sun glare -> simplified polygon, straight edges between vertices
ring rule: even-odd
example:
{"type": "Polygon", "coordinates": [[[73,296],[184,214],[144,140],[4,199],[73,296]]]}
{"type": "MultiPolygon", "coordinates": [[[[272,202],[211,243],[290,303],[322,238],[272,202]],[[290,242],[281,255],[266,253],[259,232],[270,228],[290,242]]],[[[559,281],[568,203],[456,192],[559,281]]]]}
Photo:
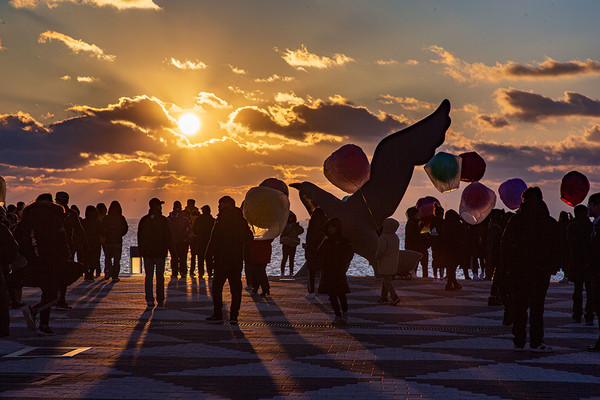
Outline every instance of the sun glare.
{"type": "Polygon", "coordinates": [[[191,113],[186,113],[179,118],[178,122],[179,130],[186,135],[192,135],[198,132],[199,128],[200,130],[201,123],[199,119],[195,114],[191,113]]]}

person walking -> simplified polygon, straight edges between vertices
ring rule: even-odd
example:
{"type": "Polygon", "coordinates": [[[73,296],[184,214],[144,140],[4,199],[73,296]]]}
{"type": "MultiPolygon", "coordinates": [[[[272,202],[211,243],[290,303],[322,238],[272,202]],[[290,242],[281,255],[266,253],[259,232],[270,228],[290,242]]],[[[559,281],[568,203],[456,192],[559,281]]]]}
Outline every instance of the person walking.
{"type": "Polygon", "coordinates": [[[383,280],[382,284],[381,295],[378,301],[380,303],[388,303],[388,292],[391,296],[391,300],[390,304],[395,306],[400,303],[400,298],[396,293],[392,282],[392,278],[397,273],[399,258],[399,239],[395,232],[396,232],[399,226],[399,222],[391,218],[386,218],[383,223],[383,232],[379,239],[375,257],[377,261],[377,270],[378,274],[383,280]]]}
{"type": "Polygon", "coordinates": [[[354,254],[350,241],[343,236],[342,231],[342,221],[338,218],[330,218],[325,225],[326,236],[318,249],[318,253],[322,261],[322,273],[318,290],[319,294],[328,294],[335,315],[333,323],[342,323],[347,322],[348,305],[346,295],[351,292],[347,282],[346,274],[354,254]]]}
{"type": "Polygon", "coordinates": [[[187,275],[187,257],[189,245],[189,240],[192,229],[191,221],[187,213],[183,212],[181,203],[179,201],[175,201],[173,205],[173,210],[167,218],[169,222],[173,239],[175,252],[171,254],[171,269],[172,271],[171,278],[177,279],[179,273],[180,279],[186,279],[187,275]]]}
{"type": "MultiPolygon", "coordinates": [[[[197,237],[192,228],[192,230],[189,235],[190,257],[190,267],[189,274],[191,278],[196,278],[196,265],[200,260],[197,237]]],[[[196,203],[194,199],[188,199],[184,211],[188,216],[193,227],[196,221],[200,215],[200,210],[196,207],[196,203]]],[[[203,273],[199,276],[202,277],[203,273]]]]}
{"type": "Polygon", "coordinates": [[[242,287],[241,275],[243,266],[244,248],[244,243],[253,239],[253,235],[241,209],[235,206],[235,200],[228,196],[223,196],[219,201],[218,206],[219,210],[209,242],[207,252],[214,255],[214,278],[212,284],[212,292],[214,313],[205,319],[214,322],[219,322],[223,320],[223,306],[222,293],[224,284],[228,280],[232,297],[231,302],[229,320],[231,324],[237,324],[239,311],[241,303],[242,287]]]}
{"type": "Polygon", "coordinates": [[[85,217],[82,222],[82,226],[84,230],[88,245],[88,252],[85,258],[85,265],[87,269],[84,275],[86,281],[90,282],[94,282],[94,273],[100,270],[100,260],[102,247],[100,238],[101,224],[98,218],[98,213],[96,207],[90,205],[85,208],[85,217]]]}
{"type": "Polygon", "coordinates": [[[299,236],[304,232],[304,228],[298,223],[296,215],[290,210],[287,223],[280,237],[280,242],[282,245],[282,252],[283,256],[281,264],[281,276],[284,276],[287,263],[289,259],[289,276],[293,276],[294,268],[294,261],[297,247],[300,243],[299,236]]]}
{"type": "Polygon", "coordinates": [[[530,187],[522,193],[523,202],[516,213],[508,222],[502,238],[502,259],[511,280],[511,288],[514,295],[513,310],[513,326],[512,330],[515,351],[523,351],[526,341],[527,312],[529,309],[530,333],[530,350],[536,352],[553,352],[552,348],[544,343],[543,320],[545,298],[549,285],[551,275],[557,271],[560,261],[560,246],[558,242],[558,228],[556,220],[550,216],[540,188],[536,187],[530,187]]]}
{"type": "Polygon", "coordinates": [[[40,319],[38,333],[42,335],[55,335],[54,330],[49,326],[50,318],[50,309],[57,301],[57,289],[60,284],[59,279],[71,254],[69,248],[65,227],[64,208],[52,202],[52,194],[46,193],[38,196],[37,200],[24,208],[21,220],[14,233],[19,246],[19,251],[27,260],[27,269],[25,286],[40,287],[42,292],[40,302],[32,306],[23,306],[22,311],[28,328],[36,331],[36,317],[39,313],[40,319]]]}
{"type": "MultiPolygon", "coordinates": [[[[595,193],[590,196],[588,200],[588,215],[593,218],[593,223],[592,232],[588,241],[587,250],[587,273],[591,283],[591,290],[593,302],[593,307],[600,328],[600,193],[595,193]]],[[[587,350],[591,352],[600,352],[600,337],[594,344],[589,346],[587,350]]]]}
{"type": "Polygon", "coordinates": [[[268,240],[261,240],[255,239],[247,243],[250,253],[250,257],[252,269],[252,294],[257,294],[259,289],[263,289],[259,296],[265,297],[270,295],[270,286],[266,272],[266,266],[271,262],[272,246],[272,239],[268,240]]]}
{"type": "Polygon", "coordinates": [[[430,227],[431,230],[430,234],[431,250],[432,266],[433,278],[438,280],[438,272],[440,280],[444,278],[444,270],[445,264],[443,246],[443,237],[442,235],[444,219],[444,209],[439,204],[435,203],[434,206],[433,216],[431,220],[430,227]]]}
{"type": "Polygon", "coordinates": [[[315,281],[317,273],[322,270],[322,261],[318,253],[318,249],[325,236],[324,226],[327,221],[327,217],[324,212],[320,207],[316,207],[313,211],[310,218],[307,230],[305,248],[305,253],[306,265],[308,272],[308,292],[305,297],[308,299],[315,299],[315,281]]]}
{"type": "MultiPolygon", "coordinates": [[[[100,241],[102,249],[102,254],[104,254],[104,280],[108,280],[110,275],[109,271],[106,267],[106,255],[105,240],[101,232],[100,237],[100,241]]],[[[98,219],[102,224],[103,219],[107,216],[108,209],[105,204],[101,202],[96,205],[96,209],[98,213],[98,219]]],[[[99,277],[101,273],[100,267],[99,266],[95,273],[95,278],[99,277]]]]}
{"type": "Polygon", "coordinates": [[[458,213],[451,209],[446,212],[441,236],[443,241],[443,251],[447,274],[447,280],[445,290],[460,290],[462,287],[458,282],[456,278],[456,270],[464,258],[463,249],[463,245],[466,234],[466,229],[458,213]]]}
{"type": "Polygon", "coordinates": [[[590,294],[590,283],[589,279],[586,275],[586,249],[593,229],[593,225],[588,216],[588,210],[586,206],[579,204],[574,209],[575,218],[567,225],[567,240],[569,260],[568,262],[569,280],[574,283],[574,287],[572,297],[573,302],[572,311],[572,320],[577,323],[581,322],[583,311],[583,290],[585,286],[586,295],[585,316],[586,325],[593,325],[594,316],[593,303],[590,294]]]}
{"type": "Polygon", "coordinates": [[[198,269],[199,277],[203,277],[205,265],[206,263],[206,270],[209,279],[212,279],[214,267],[214,256],[207,252],[208,245],[215,222],[215,218],[211,214],[211,207],[205,204],[201,209],[202,213],[198,217],[194,223],[193,230],[195,237],[198,254],[198,269]]]}
{"type": "Polygon", "coordinates": [[[174,254],[174,248],[173,239],[169,223],[166,217],[162,215],[162,204],[165,203],[157,198],[152,198],[149,202],[149,212],[139,222],[137,235],[139,251],[142,258],[145,272],[145,297],[148,308],[154,307],[156,299],[159,309],[163,309],[165,300],[164,285],[164,271],[166,258],[169,250],[174,254]],[[153,280],[156,272],[156,298],[154,295],[154,287],[153,280]]]}
{"type": "Polygon", "coordinates": [[[109,275],[112,278],[111,283],[115,283],[120,281],[119,275],[120,271],[120,263],[122,252],[123,237],[128,231],[128,225],[126,220],[122,213],[121,204],[117,201],[112,201],[109,207],[107,216],[102,220],[101,227],[102,236],[104,237],[105,255],[105,273],[108,267],[109,275]]]}

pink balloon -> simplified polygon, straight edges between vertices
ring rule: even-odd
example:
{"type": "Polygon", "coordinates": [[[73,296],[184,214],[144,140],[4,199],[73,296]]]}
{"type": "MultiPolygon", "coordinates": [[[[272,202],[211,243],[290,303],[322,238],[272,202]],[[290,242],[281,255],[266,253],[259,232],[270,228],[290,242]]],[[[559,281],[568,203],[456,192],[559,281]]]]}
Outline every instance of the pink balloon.
{"type": "Polygon", "coordinates": [[[349,144],[343,146],[330,155],[324,162],[324,175],[331,183],[340,189],[348,193],[354,193],[365,183],[369,180],[370,174],[370,165],[366,155],[360,147],[353,144],[349,144]]]}
{"type": "Polygon", "coordinates": [[[461,197],[461,201],[459,210],[461,218],[466,222],[472,225],[480,224],[489,214],[496,204],[496,197],[495,193],[484,185],[476,181],[468,185],[464,190],[461,197]]]}
{"type": "Polygon", "coordinates": [[[561,200],[573,207],[584,201],[590,189],[590,184],[586,176],[577,171],[571,171],[562,178],[560,188],[561,200]]]}
{"type": "Polygon", "coordinates": [[[500,197],[503,202],[509,209],[514,210],[519,208],[521,204],[522,200],[521,196],[523,192],[527,189],[527,185],[522,179],[518,178],[513,178],[515,179],[510,179],[504,182],[500,185],[498,190],[500,197]]]}
{"type": "Polygon", "coordinates": [[[258,186],[263,187],[267,187],[278,190],[282,192],[287,196],[289,196],[289,191],[288,187],[285,182],[282,181],[276,178],[267,178],[258,186]]]}

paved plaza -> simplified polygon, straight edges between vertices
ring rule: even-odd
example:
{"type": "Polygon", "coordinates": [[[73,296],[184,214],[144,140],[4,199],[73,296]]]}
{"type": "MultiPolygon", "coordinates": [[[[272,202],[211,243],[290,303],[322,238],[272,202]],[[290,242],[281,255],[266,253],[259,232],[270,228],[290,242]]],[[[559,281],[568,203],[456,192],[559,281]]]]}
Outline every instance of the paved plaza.
{"type": "MultiPolygon", "coordinates": [[[[552,283],[546,300],[545,341],[555,349],[555,353],[514,352],[509,328],[501,325],[503,308],[487,306],[490,282],[465,282],[463,291],[445,292],[442,283],[430,280],[394,281],[402,300],[400,306],[376,305],[380,284],[373,278],[350,278],[349,321],[344,327],[330,324],[333,315],[326,295],[310,301],[304,298],[306,279],[272,279],[271,298],[252,297],[245,289],[238,326],[206,323],[204,319],[213,312],[208,280],[172,280],[167,287],[166,310],[146,310],[143,292],[143,276],[130,276],[113,285],[102,280],[91,283],[79,281],[70,288],[67,299],[74,308],[70,311],[53,311],[51,324],[58,334],[52,337],[39,337],[27,330],[19,310],[12,310],[11,338],[0,339],[0,398],[178,399],[309,399],[313,398],[374,399],[430,398],[437,399],[550,399],[600,398],[600,354],[586,352],[585,347],[596,340],[599,328],[572,323],[570,315],[572,285],[552,283]]],[[[30,288],[23,296],[31,305],[40,295],[30,288]]]]}

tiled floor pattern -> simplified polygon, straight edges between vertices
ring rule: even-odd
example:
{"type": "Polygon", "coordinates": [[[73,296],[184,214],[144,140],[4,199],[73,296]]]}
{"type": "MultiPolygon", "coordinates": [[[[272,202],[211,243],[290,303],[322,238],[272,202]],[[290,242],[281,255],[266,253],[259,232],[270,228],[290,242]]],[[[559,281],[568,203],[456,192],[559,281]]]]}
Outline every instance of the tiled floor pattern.
{"type": "MultiPolygon", "coordinates": [[[[586,352],[584,348],[598,337],[598,328],[572,323],[570,316],[572,286],[552,283],[546,301],[546,343],[556,348],[553,354],[513,353],[510,328],[502,326],[502,308],[486,306],[490,282],[465,282],[463,291],[445,292],[441,282],[421,279],[394,282],[402,299],[401,306],[376,305],[380,284],[373,278],[350,278],[350,319],[346,326],[333,326],[331,308],[325,295],[310,301],[305,298],[305,280],[273,280],[270,298],[253,297],[245,289],[239,326],[207,324],[203,319],[212,312],[209,286],[206,280],[174,280],[167,285],[167,310],[146,310],[143,292],[143,277],[131,276],[114,285],[100,280],[90,284],[79,281],[69,289],[68,298],[74,310],[52,312],[52,325],[58,333],[53,337],[39,337],[27,330],[19,310],[12,310],[11,337],[0,340],[0,398],[181,399],[309,399],[316,398],[349,399],[398,399],[409,398],[458,399],[557,399],[598,398],[600,394],[600,354],[586,352]],[[3,357],[28,347],[92,347],[70,358],[42,357],[3,357]]],[[[24,298],[30,304],[40,296],[37,290],[27,289],[24,298]]]]}

